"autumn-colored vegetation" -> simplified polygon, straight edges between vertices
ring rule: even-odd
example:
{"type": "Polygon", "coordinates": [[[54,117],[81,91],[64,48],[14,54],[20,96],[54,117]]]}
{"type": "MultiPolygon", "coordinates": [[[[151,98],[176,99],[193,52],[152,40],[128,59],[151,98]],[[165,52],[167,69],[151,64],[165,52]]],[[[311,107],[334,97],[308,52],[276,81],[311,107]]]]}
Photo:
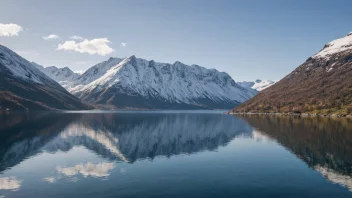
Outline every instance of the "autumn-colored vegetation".
{"type": "Polygon", "coordinates": [[[274,85],[264,90],[254,97],[231,111],[231,113],[241,113],[245,112],[262,113],[302,113],[327,114],[352,115],[352,50],[347,50],[331,56],[327,58],[309,58],[307,61],[274,85]]]}

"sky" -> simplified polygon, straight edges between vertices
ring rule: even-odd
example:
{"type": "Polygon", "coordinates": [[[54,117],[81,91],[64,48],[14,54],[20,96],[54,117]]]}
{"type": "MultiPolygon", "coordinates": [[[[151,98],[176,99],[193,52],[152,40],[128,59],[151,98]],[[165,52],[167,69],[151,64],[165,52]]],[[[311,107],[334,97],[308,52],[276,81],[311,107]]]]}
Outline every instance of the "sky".
{"type": "Polygon", "coordinates": [[[106,60],[110,57],[125,57],[133,55],[139,58],[161,62],[172,63],[179,61],[189,65],[196,64],[208,68],[212,68],[229,73],[235,81],[251,81],[259,79],[279,80],[289,73],[311,56],[318,52],[327,43],[337,38],[343,37],[352,31],[351,21],[352,17],[352,1],[346,0],[264,0],[173,0],[128,0],[123,1],[115,0],[77,0],[73,1],[65,0],[59,1],[37,0],[26,1],[12,0],[0,0],[0,44],[5,45],[27,59],[45,66],[69,67],[74,71],[81,72],[98,63],[106,60]]]}

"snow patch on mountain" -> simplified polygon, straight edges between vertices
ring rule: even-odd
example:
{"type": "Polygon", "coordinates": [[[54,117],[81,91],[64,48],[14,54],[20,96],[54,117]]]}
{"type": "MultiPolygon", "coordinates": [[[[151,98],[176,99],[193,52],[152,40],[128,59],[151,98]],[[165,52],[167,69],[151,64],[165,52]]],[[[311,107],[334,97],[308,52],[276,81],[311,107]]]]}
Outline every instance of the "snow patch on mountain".
{"type": "Polygon", "coordinates": [[[313,56],[313,58],[327,58],[331,55],[337,53],[347,50],[352,49],[352,32],[351,32],[345,36],[345,37],[334,40],[325,45],[323,49],[313,56]]]}
{"type": "Polygon", "coordinates": [[[276,81],[268,80],[263,80],[257,79],[257,80],[252,82],[248,81],[236,82],[240,85],[245,88],[254,89],[258,91],[261,91],[271,86],[276,83],[276,81]]]}

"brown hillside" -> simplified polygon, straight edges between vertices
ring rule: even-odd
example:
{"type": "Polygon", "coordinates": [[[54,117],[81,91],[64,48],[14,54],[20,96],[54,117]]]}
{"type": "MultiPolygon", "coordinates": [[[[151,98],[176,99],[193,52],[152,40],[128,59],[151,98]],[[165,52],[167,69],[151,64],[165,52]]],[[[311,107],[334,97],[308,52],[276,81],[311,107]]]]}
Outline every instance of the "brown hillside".
{"type": "Polygon", "coordinates": [[[231,110],[230,113],[249,112],[279,112],[283,113],[296,112],[305,112],[327,114],[352,114],[352,49],[348,49],[323,57],[315,56],[311,57],[305,62],[288,75],[274,85],[264,90],[254,97],[236,108],[231,110]]]}

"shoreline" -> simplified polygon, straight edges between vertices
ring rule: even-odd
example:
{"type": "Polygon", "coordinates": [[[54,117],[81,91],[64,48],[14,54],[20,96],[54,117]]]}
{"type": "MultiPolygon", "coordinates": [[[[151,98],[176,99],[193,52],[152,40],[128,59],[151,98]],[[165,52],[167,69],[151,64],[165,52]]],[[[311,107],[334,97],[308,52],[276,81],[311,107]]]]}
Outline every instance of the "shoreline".
{"type": "Polygon", "coordinates": [[[337,118],[348,118],[352,119],[352,115],[348,115],[334,114],[319,114],[301,113],[253,113],[249,112],[245,113],[235,113],[227,112],[224,114],[235,115],[271,115],[288,116],[293,116],[310,117],[320,117],[337,118]]]}

